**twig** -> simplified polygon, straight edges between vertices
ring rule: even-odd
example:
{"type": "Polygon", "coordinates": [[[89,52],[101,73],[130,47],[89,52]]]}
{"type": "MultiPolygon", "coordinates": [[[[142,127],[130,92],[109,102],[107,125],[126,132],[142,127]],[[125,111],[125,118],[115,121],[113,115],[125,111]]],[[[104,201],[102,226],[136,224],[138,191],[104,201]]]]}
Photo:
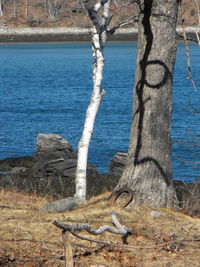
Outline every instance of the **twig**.
{"type": "MultiPolygon", "coordinates": [[[[187,62],[188,70],[189,78],[196,92],[197,89],[196,85],[193,79],[191,69],[190,53],[188,42],[185,28],[184,24],[184,20],[182,17],[182,24],[183,34],[185,46],[187,58],[187,62]]],[[[181,9],[181,13],[183,16],[183,10],[182,3],[180,5],[181,9]]]]}
{"type": "Polygon", "coordinates": [[[199,22],[197,27],[196,28],[196,35],[199,47],[200,45],[199,31],[200,27],[200,11],[199,6],[197,0],[194,0],[195,3],[197,8],[198,20],[199,22]]]}
{"type": "Polygon", "coordinates": [[[188,231],[187,229],[187,233],[185,237],[179,240],[179,244],[178,242],[177,247],[180,247],[182,243],[182,242],[186,242],[189,235],[190,235],[191,231],[195,224],[195,222],[189,229],[188,231]]]}
{"type": "MultiPolygon", "coordinates": [[[[193,42],[198,43],[198,40],[195,39],[187,36],[187,38],[186,36],[187,40],[193,42]]],[[[176,31],[176,34],[180,37],[184,39],[184,36],[180,33],[176,31]]]]}
{"type": "Polygon", "coordinates": [[[187,62],[188,60],[187,64],[188,68],[189,78],[192,83],[193,86],[196,92],[197,88],[192,76],[191,68],[190,53],[188,42],[185,29],[184,22],[183,20],[182,24],[183,30],[183,34],[185,45],[186,52],[187,58],[187,62]]]}

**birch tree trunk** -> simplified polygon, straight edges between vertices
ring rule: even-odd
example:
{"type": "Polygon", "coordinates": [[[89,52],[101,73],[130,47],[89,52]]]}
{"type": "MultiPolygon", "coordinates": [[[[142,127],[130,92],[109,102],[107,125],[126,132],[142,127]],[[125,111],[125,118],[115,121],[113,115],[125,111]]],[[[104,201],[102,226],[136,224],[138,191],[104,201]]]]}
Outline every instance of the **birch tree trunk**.
{"type": "Polygon", "coordinates": [[[0,0],[0,16],[3,16],[3,9],[2,0],[0,0]]]}
{"type": "Polygon", "coordinates": [[[89,145],[93,131],[95,119],[103,96],[104,92],[101,87],[103,75],[104,65],[104,57],[103,53],[104,45],[107,39],[107,35],[106,31],[108,23],[109,10],[110,0],[101,0],[93,6],[87,0],[86,8],[92,24],[93,25],[92,40],[92,46],[94,59],[93,68],[93,90],[89,105],[87,109],[85,121],[83,130],[81,138],[78,145],[78,158],[76,174],[76,189],[75,198],[79,199],[79,201],[86,201],[86,173],[87,167],[88,151],[89,145]],[[98,13],[102,7],[103,9],[102,19],[101,22],[98,13]]]}
{"type": "Polygon", "coordinates": [[[0,16],[3,16],[4,14],[4,10],[5,0],[0,0],[0,16]]]}
{"type": "Polygon", "coordinates": [[[172,90],[173,72],[176,54],[176,24],[178,9],[177,5],[178,0],[142,0],[141,5],[142,11],[140,16],[139,25],[138,45],[134,93],[134,106],[131,133],[127,161],[124,171],[116,189],[122,188],[126,185],[134,191],[133,196],[132,205],[145,204],[157,207],[164,207],[176,204],[176,195],[172,183],[171,151],[170,140],[171,110],[172,112],[172,90]]]}

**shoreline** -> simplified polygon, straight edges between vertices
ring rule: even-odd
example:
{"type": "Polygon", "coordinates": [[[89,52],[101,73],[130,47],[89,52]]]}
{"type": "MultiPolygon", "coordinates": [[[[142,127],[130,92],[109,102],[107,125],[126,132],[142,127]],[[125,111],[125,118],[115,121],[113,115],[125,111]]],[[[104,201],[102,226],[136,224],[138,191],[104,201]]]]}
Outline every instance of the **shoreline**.
{"type": "MultiPolygon", "coordinates": [[[[0,43],[13,43],[46,42],[91,42],[91,29],[87,28],[67,28],[63,27],[57,28],[9,28],[1,26],[0,29],[0,43]]],[[[109,37],[107,41],[137,41],[138,34],[138,30],[135,28],[128,28],[126,29],[120,29],[114,34],[109,37]]],[[[186,30],[187,37],[196,39],[196,35],[197,27],[188,27],[184,29],[186,30]]],[[[183,31],[182,27],[177,27],[177,40],[184,40],[178,35],[182,35],[183,31]]],[[[200,34],[200,29],[198,29],[198,33],[200,34]]]]}

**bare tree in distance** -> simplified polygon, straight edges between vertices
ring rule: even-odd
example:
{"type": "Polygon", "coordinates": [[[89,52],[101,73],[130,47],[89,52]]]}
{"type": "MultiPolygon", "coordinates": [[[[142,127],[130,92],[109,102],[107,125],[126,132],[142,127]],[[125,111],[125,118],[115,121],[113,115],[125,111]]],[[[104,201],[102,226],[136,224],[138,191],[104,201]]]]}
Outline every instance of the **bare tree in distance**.
{"type": "Polygon", "coordinates": [[[57,1],[58,0],[46,0],[46,13],[47,17],[52,19],[53,18],[54,18],[58,17],[58,13],[61,7],[62,7],[62,3],[57,1]]]}

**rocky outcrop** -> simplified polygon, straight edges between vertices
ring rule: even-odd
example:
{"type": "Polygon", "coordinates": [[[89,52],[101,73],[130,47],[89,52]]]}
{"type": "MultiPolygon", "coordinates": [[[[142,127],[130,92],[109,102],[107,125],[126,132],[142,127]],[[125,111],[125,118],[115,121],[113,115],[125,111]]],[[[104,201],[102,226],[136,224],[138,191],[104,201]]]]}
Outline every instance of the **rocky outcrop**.
{"type": "MultiPolygon", "coordinates": [[[[27,192],[34,193],[45,196],[48,195],[58,198],[73,196],[75,192],[75,178],[77,162],[77,154],[73,149],[71,144],[60,136],[55,134],[39,134],[37,137],[36,151],[34,157],[26,158],[7,159],[0,162],[2,174],[0,174],[0,186],[16,187],[27,192]]],[[[87,170],[87,196],[99,194],[107,190],[112,190],[117,182],[113,177],[114,176],[108,174],[100,175],[92,164],[88,163],[87,170]]]]}
{"type": "Polygon", "coordinates": [[[65,161],[71,159],[77,159],[77,155],[72,146],[68,141],[64,139],[60,136],[55,134],[38,134],[37,139],[36,148],[36,152],[34,157],[33,166],[39,170],[43,170],[44,168],[48,168],[48,165],[54,164],[55,166],[59,164],[60,162],[65,161]]]}

